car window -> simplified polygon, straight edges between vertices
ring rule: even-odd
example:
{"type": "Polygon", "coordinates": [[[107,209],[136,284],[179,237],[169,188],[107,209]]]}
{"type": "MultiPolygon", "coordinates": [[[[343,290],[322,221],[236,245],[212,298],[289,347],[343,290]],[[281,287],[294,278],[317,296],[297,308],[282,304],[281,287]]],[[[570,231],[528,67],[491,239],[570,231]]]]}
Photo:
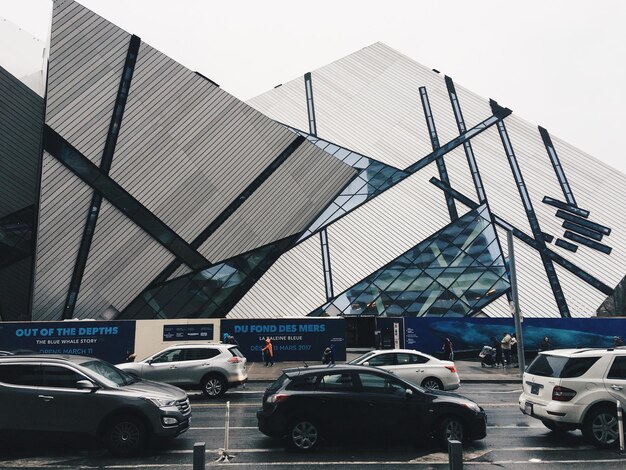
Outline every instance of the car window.
{"type": "Polygon", "coordinates": [[[2,364],[0,367],[0,382],[8,384],[26,386],[41,386],[43,378],[41,366],[33,364],[32,365],[22,364],[2,364]]]}
{"type": "Polygon", "coordinates": [[[371,357],[375,355],[376,354],[375,350],[370,352],[366,353],[348,362],[348,364],[361,364],[366,361],[371,357]]]}
{"type": "Polygon", "coordinates": [[[230,353],[234,356],[238,357],[243,358],[245,357],[237,347],[231,347],[233,348],[229,348],[230,353]]]}
{"type": "Polygon", "coordinates": [[[383,366],[390,366],[396,364],[396,353],[387,353],[385,354],[381,354],[371,357],[368,361],[370,366],[374,366],[378,367],[383,366]]]}
{"type": "Polygon", "coordinates": [[[397,395],[404,395],[405,393],[406,387],[404,387],[398,382],[389,377],[385,377],[366,372],[359,372],[359,377],[361,384],[361,390],[366,393],[377,393],[397,395]]]}
{"type": "Polygon", "coordinates": [[[351,373],[341,373],[337,374],[328,374],[322,376],[318,385],[318,390],[325,391],[354,391],[355,387],[352,375],[351,373]]]}
{"type": "Polygon", "coordinates": [[[184,358],[180,359],[181,360],[188,361],[208,359],[215,357],[220,354],[220,350],[209,348],[192,348],[184,350],[184,358]]]}
{"type": "Polygon", "coordinates": [[[75,389],[77,381],[87,379],[83,375],[79,374],[72,370],[63,366],[49,365],[45,365],[42,367],[43,371],[43,387],[60,388],[71,388],[75,389]]]}
{"type": "Polygon", "coordinates": [[[283,373],[279,378],[266,389],[266,393],[269,394],[273,393],[279,390],[288,379],[287,375],[283,373]]]}
{"type": "Polygon", "coordinates": [[[315,390],[317,387],[317,383],[320,377],[316,375],[307,375],[309,376],[298,377],[294,378],[294,379],[287,387],[287,389],[292,390],[315,390]]]}
{"type": "Polygon", "coordinates": [[[608,376],[609,379],[617,379],[626,380],[626,356],[616,356],[612,365],[609,371],[608,376]]]}
{"type": "Polygon", "coordinates": [[[527,370],[527,373],[546,377],[559,378],[568,378],[579,377],[588,371],[593,364],[598,361],[599,357],[570,358],[561,356],[555,356],[548,354],[540,354],[530,365],[527,370]]]}
{"type": "Polygon", "coordinates": [[[418,354],[404,353],[399,353],[395,356],[397,356],[397,361],[398,365],[416,364],[420,364],[427,363],[430,359],[424,356],[418,354]]]}
{"type": "Polygon", "coordinates": [[[131,384],[137,381],[138,379],[132,375],[122,370],[117,368],[105,361],[97,359],[91,359],[80,364],[81,366],[86,368],[97,375],[99,380],[103,381],[109,386],[113,385],[122,386],[131,384]]]}
{"type": "Polygon", "coordinates": [[[183,356],[183,351],[180,349],[174,349],[165,351],[158,355],[153,358],[152,363],[162,363],[173,362],[182,360],[183,356]]]}

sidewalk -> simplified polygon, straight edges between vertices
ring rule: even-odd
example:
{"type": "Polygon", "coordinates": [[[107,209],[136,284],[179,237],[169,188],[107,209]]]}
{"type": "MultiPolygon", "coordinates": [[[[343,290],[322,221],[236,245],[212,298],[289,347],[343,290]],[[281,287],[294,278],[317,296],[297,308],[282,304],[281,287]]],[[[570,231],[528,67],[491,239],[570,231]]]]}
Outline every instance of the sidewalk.
{"type": "MultiPolygon", "coordinates": [[[[482,368],[479,360],[457,360],[455,363],[462,383],[521,383],[521,376],[518,368],[482,368]]],[[[261,382],[272,381],[278,378],[281,374],[283,369],[299,367],[304,367],[304,362],[289,361],[285,362],[276,362],[273,367],[266,367],[260,362],[248,363],[248,378],[249,382],[261,382]]],[[[348,361],[355,358],[360,354],[348,352],[347,357],[348,361]]],[[[321,362],[308,362],[308,366],[319,365],[321,362]]]]}

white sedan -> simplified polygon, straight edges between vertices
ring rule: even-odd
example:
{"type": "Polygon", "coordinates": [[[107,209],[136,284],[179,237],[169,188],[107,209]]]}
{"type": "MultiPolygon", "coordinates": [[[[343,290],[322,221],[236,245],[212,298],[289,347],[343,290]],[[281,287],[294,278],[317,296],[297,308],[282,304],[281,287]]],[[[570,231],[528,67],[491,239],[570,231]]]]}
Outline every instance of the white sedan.
{"type": "Polygon", "coordinates": [[[378,367],[393,373],[406,380],[426,388],[445,390],[454,390],[460,387],[460,380],[454,362],[441,360],[431,356],[414,350],[400,349],[392,350],[379,350],[368,352],[349,362],[353,364],[378,367]]]}

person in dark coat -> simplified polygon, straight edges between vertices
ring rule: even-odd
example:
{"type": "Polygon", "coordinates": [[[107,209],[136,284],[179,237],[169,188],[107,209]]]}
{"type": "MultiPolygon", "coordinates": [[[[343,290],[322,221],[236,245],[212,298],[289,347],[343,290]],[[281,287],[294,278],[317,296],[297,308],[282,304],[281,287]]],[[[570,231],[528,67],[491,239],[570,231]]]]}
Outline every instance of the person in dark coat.
{"type": "Polygon", "coordinates": [[[539,351],[546,351],[551,349],[551,345],[548,337],[546,336],[545,336],[540,344],[539,349],[539,351]]]}
{"type": "Polygon", "coordinates": [[[445,338],[442,348],[446,360],[453,361],[454,359],[453,345],[450,339],[449,338],[445,338]]]}

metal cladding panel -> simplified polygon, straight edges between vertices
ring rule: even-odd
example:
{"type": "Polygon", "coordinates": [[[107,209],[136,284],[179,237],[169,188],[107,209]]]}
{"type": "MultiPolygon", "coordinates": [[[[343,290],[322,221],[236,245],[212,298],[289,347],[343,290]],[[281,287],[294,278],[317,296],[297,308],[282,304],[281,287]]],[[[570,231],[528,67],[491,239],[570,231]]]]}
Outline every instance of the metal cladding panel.
{"type": "Polygon", "coordinates": [[[483,314],[490,318],[513,318],[510,309],[508,301],[506,296],[502,296],[497,299],[481,310],[483,314]]]}
{"type": "Polygon", "coordinates": [[[167,264],[174,260],[174,256],[153,239],[123,214],[105,200],[102,205],[82,282],[75,313],[76,318],[98,318],[107,309],[123,310],[167,264]]]}
{"type": "Polygon", "coordinates": [[[306,97],[303,77],[298,77],[267,92],[251,99],[247,101],[247,104],[260,111],[266,115],[283,123],[291,125],[301,130],[308,132],[309,128],[306,97]]]}
{"type": "MultiPolygon", "coordinates": [[[[419,93],[419,87],[426,86],[440,142],[444,143],[459,135],[443,76],[415,62],[381,43],[377,43],[312,72],[312,80],[318,136],[359,152],[398,168],[405,168],[427,154],[431,153],[432,148],[419,93]]],[[[297,127],[290,109],[283,113],[279,106],[286,91],[293,88],[293,82],[300,83],[302,103],[306,104],[303,79],[299,78],[290,83],[287,89],[284,85],[249,101],[258,109],[277,120],[297,127]]],[[[491,116],[489,111],[481,120],[491,116]]],[[[302,114],[306,119],[306,106],[302,114]]]]}
{"type": "MultiPolygon", "coordinates": [[[[427,181],[438,173],[435,165],[431,164],[335,222],[328,227],[328,232],[334,292],[341,292],[349,288],[440,229],[450,223],[444,199],[440,190],[427,181]]],[[[468,211],[464,209],[461,214],[468,211]]]]}
{"type": "Polygon", "coordinates": [[[234,307],[228,314],[226,318],[272,318],[288,316],[305,316],[326,302],[319,238],[314,236],[301,243],[281,256],[263,276],[234,307]]]}
{"type": "MultiPolygon", "coordinates": [[[[517,239],[514,239],[515,260],[520,308],[525,317],[561,317],[557,306],[539,254],[536,250],[517,239]]],[[[508,258],[507,235],[506,231],[498,226],[497,231],[504,256],[508,258]]]]}
{"type": "Polygon", "coordinates": [[[8,215],[35,203],[39,176],[38,171],[41,158],[41,141],[43,106],[43,99],[10,74],[0,67],[0,219],[8,215]]]}
{"type": "Polygon", "coordinates": [[[30,320],[30,314],[34,245],[32,241],[35,236],[35,219],[41,155],[41,143],[43,111],[43,99],[0,66],[0,228],[1,252],[8,254],[0,268],[0,320],[30,320]],[[27,214],[18,216],[20,223],[15,225],[17,214],[27,214]]]}
{"type": "Polygon", "coordinates": [[[484,120],[489,116],[493,114],[489,101],[483,97],[472,92],[459,84],[455,83],[454,86],[462,113],[466,128],[470,129],[484,120]]]}
{"type": "Polygon", "coordinates": [[[299,233],[306,229],[313,219],[322,211],[349,180],[356,174],[356,170],[316,147],[305,142],[263,184],[207,241],[199,250],[212,262],[223,260],[293,234],[299,233]]]}
{"type": "Polygon", "coordinates": [[[77,3],[69,0],[54,1],[49,66],[46,120],[48,124],[95,164],[99,165],[104,147],[130,39],[130,35],[77,3]]]}
{"type": "Polygon", "coordinates": [[[583,318],[594,317],[599,306],[606,300],[607,296],[598,290],[591,288],[583,281],[559,265],[555,264],[555,268],[563,289],[570,311],[572,317],[583,318]]]}
{"type": "Polygon", "coordinates": [[[84,228],[93,191],[69,170],[48,153],[44,152],[40,201],[35,286],[32,319],[40,321],[47,320],[58,320],[62,318],[63,310],[77,254],[84,228]]]}

